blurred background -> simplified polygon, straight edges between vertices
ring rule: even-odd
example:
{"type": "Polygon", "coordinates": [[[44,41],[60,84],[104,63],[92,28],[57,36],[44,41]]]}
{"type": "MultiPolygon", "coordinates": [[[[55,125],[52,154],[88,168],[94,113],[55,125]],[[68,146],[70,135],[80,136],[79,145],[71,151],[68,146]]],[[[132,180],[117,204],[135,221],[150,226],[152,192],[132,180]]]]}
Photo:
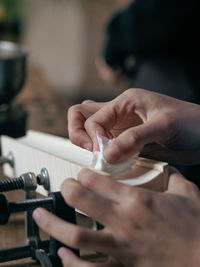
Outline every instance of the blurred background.
{"type": "MultiPolygon", "coordinates": [[[[91,99],[97,101],[108,101],[130,87],[143,88],[172,96],[183,100],[200,104],[200,52],[199,47],[200,43],[199,28],[198,0],[193,0],[189,2],[185,0],[147,0],[65,0],[0,0],[0,40],[15,42],[24,46],[28,52],[27,78],[23,89],[15,98],[12,105],[23,105],[28,114],[27,128],[67,137],[67,126],[66,111],[71,105],[79,103],[86,99],[91,99]]],[[[185,175],[195,181],[200,174],[200,166],[188,168],[179,168],[185,175]]],[[[0,110],[1,118],[4,111],[0,110]]]]}
{"type": "MultiPolygon", "coordinates": [[[[143,88],[172,96],[184,100],[200,104],[200,44],[199,25],[200,27],[198,0],[67,0],[0,0],[0,41],[10,41],[24,46],[28,54],[27,59],[27,71],[26,80],[22,90],[13,98],[12,102],[0,104],[0,134],[7,134],[14,137],[18,137],[25,134],[26,129],[32,129],[60,136],[67,137],[67,120],[66,111],[71,105],[79,103],[87,99],[98,101],[106,101],[112,99],[128,88],[133,87],[143,88]]],[[[183,175],[193,181],[200,187],[200,165],[190,167],[176,166],[183,175]]],[[[0,50],[0,101],[2,91],[9,89],[2,86],[4,82],[18,79],[6,68],[8,76],[4,79],[3,65],[5,55],[0,50]]],[[[4,232],[6,248],[13,237],[13,232],[9,230],[4,232]]],[[[18,69],[23,76],[21,69],[17,68],[19,56],[14,53],[14,72],[18,69]]],[[[18,230],[20,224],[11,226],[18,230]]]]}
{"type": "Polygon", "coordinates": [[[34,129],[63,136],[67,136],[66,121],[66,114],[65,110],[72,104],[79,103],[84,99],[105,100],[112,98],[121,92],[127,86],[125,81],[119,84],[111,85],[104,82],[99,76],[95,62],[98,57],[100,57],[105,37],[105,25],[112,14],[126,5],[130,1],[126,0],[48,0],[0,0],[0,39],[19,43],[24,45],[28,52],[28,74],[24,88],[16,98],[15,103],[23,103],[29,114],[28,119],[28,128],[34,129]]]}

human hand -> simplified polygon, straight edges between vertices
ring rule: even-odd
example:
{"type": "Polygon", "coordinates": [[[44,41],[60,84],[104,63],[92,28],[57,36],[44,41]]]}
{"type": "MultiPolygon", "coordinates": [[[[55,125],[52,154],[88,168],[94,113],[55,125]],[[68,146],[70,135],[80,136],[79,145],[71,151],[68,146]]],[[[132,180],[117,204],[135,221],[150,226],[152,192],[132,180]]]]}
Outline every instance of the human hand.
{"type": "Polygon", "coordinates": [[[166,161],[177,164],[193,165],[200,162],[200,106],[192,103],[182,101],[163,95],[141,89],[129,89],[110,102],[104,103],[88,102],[71,107],[68,112],[69,130],[69,136],[72,142],[82,147],[86,144],[89,149],[98,150],[96,135],[97,134],[111,138],[116,138],[105,150],[105,157],[109,164],[135,153],[140,152],[143,156],[166,161]]]}
{"type": "MultiPolygon", "coordinates": [[[[82,211],[92,218],[105,226],[104,230],[96,231],[71,224],[60,219],[43,209],[39,208],[34,211],[33,216],[40,228],[58,240],[71,247],[87,250],[93,250],[105,253],[114,257],[122,266],[147,267],[168,267],[187,266],[194,267],[199,266],[200,262],[199,250],[200,238],[200,200],[199,191],[195,185],[185,179],[178,173],[174,170],[171,170],[168,191],[165,193],[158,193],[120,183],[105,176],[102,176],[87,169],[84,169],[79,173],[77,181],[73,179],[66,179],[62,186],[61,191],[65,200],[69,205],[82,211]]],[[[58,254],[62,260],[64,266],[99,267],[118,266],[116,262],[112,263],[109,262],[101,264],[90,263],[78,258],[69,250],[65,248],[60,248],[58,254]]]]}
{"type": "Polygon", "coordinates": [[[98,103],[94,101],[86,100],[81,104],[79,104],[71,107],[68,111],[68,131],[71,142],[79,146],[88,150],[93,150],[93,144],[91,139],[86,131],[85,127],[85,123],[88,118],[89,118],[105,105],[107,103],[98,103]]]}

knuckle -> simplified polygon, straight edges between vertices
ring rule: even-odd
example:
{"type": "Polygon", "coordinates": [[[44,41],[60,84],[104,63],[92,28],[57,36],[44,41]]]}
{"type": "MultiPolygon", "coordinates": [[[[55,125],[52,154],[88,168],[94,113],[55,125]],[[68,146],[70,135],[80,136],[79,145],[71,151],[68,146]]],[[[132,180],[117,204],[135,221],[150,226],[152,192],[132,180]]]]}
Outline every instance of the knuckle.
{"type": "Polygon", "coordinates": [[[124,95],[128,97],[129,99],[129,97],[132,98],[134,96],[140,95],[143,91],[144,94],[144,90],[140,88],[131,88],[127,89],[124,93],[124,95]]]}
{"type": "Polygon", "coordinates": [[[138,88],[133,88],[135,94],[145,93],[144,92],[146,91],[144,89],[138,88]]]}
{"type": "Polygon", "coordinates": [[[96,174],[88,169],[84,169],[80,171],[78,175],[78,178],[76,178],[84,184],[84,186],[85,186],[89,188],[93,188],[96,183],[96,179],[94,179],[94,175],[96,174]]]}
{"type": "Polygon", "coordinates": [[[140,193],[142,192],[138,190],[134,190],[133,193],[134,200],[138,203],[142,201],[143,197],[142,195],[144,194],[140,193]]]}
{"type": "Polygon", "coordinates": [[[86,129],[90,128],[92,124],[92,120],[90,116],[85,122],[84,125],[85,130],[86,129]]]}
{"type": "Polygon", "coordinates": [[[143,204],[143,197],[140,191],[136,190],[138,191],[134,191],[133,193],[133,197],[132,202],[133,204],[138,206],[139,205],[143,204]]]}
{"type": "Polygon", "coordinates": [[[87,104],[94,103],[94,101],[89,99],[87,99],[83,101],[82,104],[87,104]]]}
{"type": "Polygon", "coordinates": [[[138,132],[134,130],[135,131],[130,131],[128,138],[128,142],[127,143],[131,144],[127,146],[130,148],[132,148],[132,146],[133,144],[139,146],[140,146],[141,141],[141,137],[139,133],[138,132]]]}
{"type": "Polygon", "coordinates": [[[126,90],[123,94],[127,97],[130,98],[128,97],[132,97],[135,89],[131,88],[130,88],[126,90]]]}
{"type": "Polygon", "coordinates": [[[129,198],[129,205],[133,207],[139,207],[148,208],[152,206],[152,199],[151,194],[149,194],[146,192],[144,192],[140,190],[132,190],[131,194],[129,198]]]}
{"type": "Polygon", "coordinates": [[[87,176],[88,175],[87,172],[88,174],[88,169],[86,168],[84,168],[80,170],[77,176],[77,179],[80,180],[82,179],[80,178],[87,176]]]}
{"type": "Polygon", "coordinates": [[[87,174],[89,175],[86,177],[85,184],[87,187],[92,189],[93,188],[94,188],[97,182],[97,179],[94,179],[94,174],[92,174],[91,172],[87,174]]]}
{"type": "Polygon", "coordinates": [[[73,113],[78,111],[80,109],[81,105],[82,104],[76,104],[78,105],[74,105],[70,107],[67,111],[68,117],[73,114],[73,113]]]}

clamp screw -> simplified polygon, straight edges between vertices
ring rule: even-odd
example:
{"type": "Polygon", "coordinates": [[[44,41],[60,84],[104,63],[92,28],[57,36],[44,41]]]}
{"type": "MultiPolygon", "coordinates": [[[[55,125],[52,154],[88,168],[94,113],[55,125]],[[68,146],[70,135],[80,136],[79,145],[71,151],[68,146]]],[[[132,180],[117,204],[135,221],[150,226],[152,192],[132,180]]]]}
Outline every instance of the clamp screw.
{"type": "Polygon", "coordinates": [[[36,177],[34,173],[29,172],[22,175],[18,178],[13,179],[9,179],[1,180],[0,183],[0,192],[4,192],[16,190],[23,189],[24,191],[28,191],[35,190],[37,187],[37,181],[36,177]]]}
{"type": "Polygon", "coordinates": [[[4,192],[22,189],[25,191],[29,191],[36,190],[37,186],[37,184],[42,185],[43,185],[44,189],[49,190],[50,188],[50,183],[48,171],[47,172],[46,168],[43,168],[40,174],[36,176],[34,173],[30,172],[23,174],[18,178],[12,179],[10,179],[0,180],[0,192],[4,192]]]}

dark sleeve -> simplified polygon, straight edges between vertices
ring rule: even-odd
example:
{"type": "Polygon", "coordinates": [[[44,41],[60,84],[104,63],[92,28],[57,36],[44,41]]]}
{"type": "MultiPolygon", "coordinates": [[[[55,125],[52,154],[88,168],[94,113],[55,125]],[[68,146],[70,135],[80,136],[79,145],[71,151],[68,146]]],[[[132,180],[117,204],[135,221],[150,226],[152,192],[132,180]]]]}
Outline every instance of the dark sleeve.
{"type": "Polygon", "coordinates": [[[199,36],[197,40],[198,27],[199,23],[198,21],[198,4],[197,0],[192,0],[188,1],[184,0],[135,0],[129,7],[113,16],[107,26],[106,37],[106,41],[104,49],[104,56],[108,64],[112,66],[121,65],[125,57],[132,54],[137,55],[147,55],[158,53],[166,53],[175,51],[179,49],[183,46],[187,47],[193,40],[199,42],[199,36]]]}

